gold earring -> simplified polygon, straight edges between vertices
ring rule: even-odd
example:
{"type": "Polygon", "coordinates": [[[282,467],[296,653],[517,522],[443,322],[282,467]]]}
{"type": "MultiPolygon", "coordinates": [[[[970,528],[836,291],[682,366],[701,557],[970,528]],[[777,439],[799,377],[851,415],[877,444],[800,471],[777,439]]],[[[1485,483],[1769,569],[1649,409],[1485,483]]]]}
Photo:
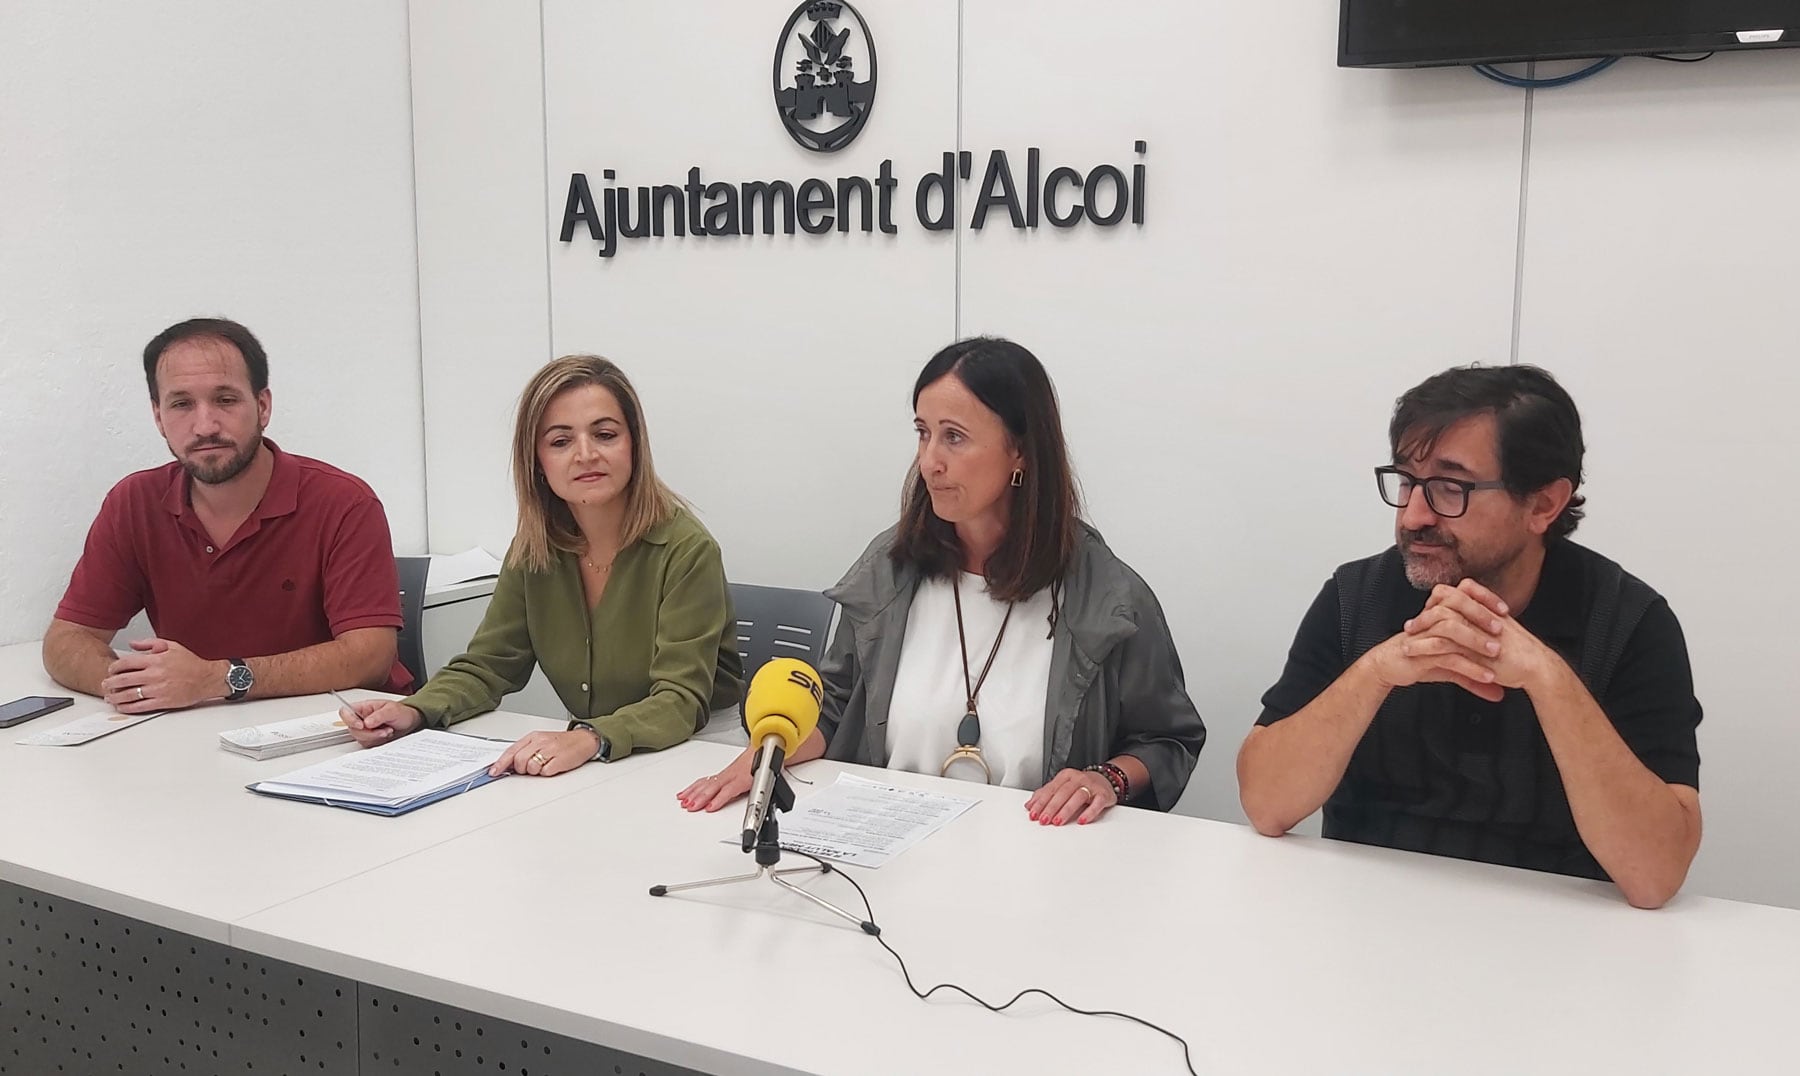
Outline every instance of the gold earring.
{"type": "Polygon", "coordinates": [[[1021,487],[1023,483],[1024,473],[1022,469],[1015,468],[1011,475],[1010,485],[1015,488],[1021,487]]]}

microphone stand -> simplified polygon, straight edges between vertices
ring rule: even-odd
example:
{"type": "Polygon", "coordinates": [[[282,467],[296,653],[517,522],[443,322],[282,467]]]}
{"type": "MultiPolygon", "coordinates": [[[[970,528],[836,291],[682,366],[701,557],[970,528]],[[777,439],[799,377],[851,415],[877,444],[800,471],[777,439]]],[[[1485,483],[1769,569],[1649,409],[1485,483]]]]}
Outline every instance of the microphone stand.
{"type": "Polygon", "coordinates": [[[791,810],[796,799],[784,774],[776,774],[771,803],[753,843],[745,841],[743,851],[754,854],[756,870],[746,874],[674,884],[659,884],[649,888],[649,895],[659,897],[682,891],[754,881],[766,877],[775,884],[858,926],[868,935],[880,935],[878,926],[787,880],[786,876],[798,874],[828,874],[832,869],[828,863],[820,862],[803,866],[777,869],[782,851],[779,844],[778,812],[791,810]]]}

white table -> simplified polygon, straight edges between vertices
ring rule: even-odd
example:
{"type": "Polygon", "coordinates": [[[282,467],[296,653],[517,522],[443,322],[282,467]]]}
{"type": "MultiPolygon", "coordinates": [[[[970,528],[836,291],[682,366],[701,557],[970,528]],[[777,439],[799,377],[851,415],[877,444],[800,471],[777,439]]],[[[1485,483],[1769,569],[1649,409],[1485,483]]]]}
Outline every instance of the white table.
{"type": "MultiPolygon", "coordinates": [[[[286,759],[255,761],[218,749],[220,731],[335,710],[338,704],[327,695],[214,705],[168,714],[77,747],[27,747],[14,742],[33,732],[110,709],[97,698],[78,696],[73,706],[0,733],[0,840],[0,878],[221,943],[230,924],[239,918],[474,830],[499,818],[559,799],[624,773],[629,767],[583,767],[563,781],[508,780],[394,820],[255,796],[243,786],[355,748],[352,743],[286,759]]],[[[43,673],[36,643],[0,648],[0,696],[32,695],[71,695],[43,673]]],[[[460,727],[486,736],[509,736],[562,723],[503,712],[476,719],[460,727]]],[[[348,692],[348,698],[377,697],[377,692],[348,692]]]]}
{"type": "MultiPolygon", "coordinates": [[[[211,747],[219,728],[317,708],[317,699],[175,714],[78,749],[0,747],[0,804],[35,821],[0,834],[0,877],[213,939],[238,952],[313,969],[382,992],[399,992],[692,1069],[739,1073],[1027,1073],[1182,1072],[1177,1044],[1127,1022],[1071,1016],[1034,997],[999,1016],[944,994],[925,1004],[908,995],[891,957],[853,927],[766,883],[650,898],[648,886],[746,870],[749,859],[732,846],[742,811],[692,816],[676,808],[674,791],[732,757],[726,746],[698,742],[545,781],[508,780],[397,820],[250,797],[244,780],[300,762],[249,763],[211,747]]],[[[1605,884],[1305,838],[1265,839],[1242,826],[1123,809],[1092,827],[1045,829],[1024,819],[1022,793],[884,772],[884,779],[980,796],[981,805],[880,871],[858,871],[880,924],[922,985],[954,980],[995,1001],[1038,985],[1078,1006],[1127,1010],[1188,1037],[1200,1073],[1795,1072],[1797,1058],[1785,1025],[1800,994],[1800,912],[1684,895],[1660,912],[1633,911],[1605,884]]],[[[19,647],[0,651],[5,697],[37,690],[19,647]]],[[[809,883],[848,907],[857,899],[840,878],[809,883]]],[[[849,767],[820,762],[795,771],[820,785],[849,767]]]]}
{"type": "MultiPolygon", "coordinates": [[[[23,735],[107,709],[99,699],[78,696],[75,705],[0,734],[0,808],[9,822],[0,832],[0,1073],[64,1071],[189,1072],[224,1071],[354,1071],[367,1054],[362,1032],[386,1027],[359,1006],[366,996],[359,984],[265,961],[230,947],[231,924],[254,913],[644,767],[668,761],[649,753],[546,780],[511,778],[392,820],[253,795],[243,785],[355,748],[350,745],[259,763],[218,749],[219,731],[335,709],[328,695],[216,705],[166,715],[78,747],[52,748],[17,745],[23,735]]],[[[36,643],[0,648],[0,696],[71,693],[47,679],[36,643]]],[[[543,718],[497,712],[460,727],[496,737],[562,724],[543,718]]]]}
{"type": "MultiPolygon", "coordinates": [[[[994,1001],[1039,985],[1080,1007],[1127,1010],[1188,1037],[1200,1073],[1707,1072],[1794,1071],[1795,1052],[1783,1029],[1800,994],[1800,912],[1685,896],[1660,913],[1634,911],[1604,884],[1304,838],[1268,840],[1241,826],[1138,811],[1116,811],[1098,826],[1054,829],[1028,823],[1020,791],[974,788],[983,804],[880,871],[858,871],[885,934],[923,984],[953,980],[994,1001]]],[[[238,922],[232,940],[241,947],[700,1069],[740,1072],[1180,1072],[1178,1046],[1132,1024],[1064,1015],[1036,998],[999,1017],[958,1000],[914,1001],[889,956],[854,928],[765,883],[650,899],[646,886],[744,870],[748,858],[718,840],[735,835],[741,812],[696,817],[674,809],[675,790],[732,755],[715,744],[682,747],[683,764],[652,766],[238,922]],[[339,909],[397,892],[422,896],[455,891],[460,946],[431,945],[440,927],[418,917],[366,927],[346,923],[339,909]],[[591,937],[547,946],[573,908],[596,921],[591,937]]],[[[796,772],[822,784],[849,767],[816,762],[796,772]]],[[[855,893],[828,877],[815,888],[854,909],[855,893]]],[[[945,786],[937,777],[884,774],[904,785],[945,786]]]]}

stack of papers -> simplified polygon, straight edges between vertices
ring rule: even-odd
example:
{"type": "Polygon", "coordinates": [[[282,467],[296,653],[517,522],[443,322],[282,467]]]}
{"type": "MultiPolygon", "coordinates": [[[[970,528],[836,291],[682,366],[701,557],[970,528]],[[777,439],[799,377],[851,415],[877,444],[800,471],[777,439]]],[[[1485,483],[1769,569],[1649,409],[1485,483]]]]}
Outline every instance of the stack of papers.
{"type": "Polygon", "coordinates": [[[351,733],[337,711],[258,726],[237,729],[219,733],[220,747],[224,750],[258,760],[274,758],[347,742],[352,739],[351,733]]]}
{"type": "Polygon", "coordinates": [[[158,711],[136,715],[122,714],[108,711],[89,715],[50,729],[37,731],[15,741],[20,745],[43,746],[74,746],[86,743],[155,718],[168,711],[158,711]]]}
{"type": "Polygon", "coordinates": [[[493,781],[487,770],[512,743],[508,740],[495,740],[428,728],[373,749],[342,755],[292,772],[274,780],[252,783],[248,789],[262,794],[390,816],[401,814],[493,781]]]}
{"type": "Polygon", "coordinates": [[[502,568],[502,563],[480,547],[474,547],[461,553],[451,555],[431,554],[427,577],[427,592],[478,579],[497,577],[502,568]]]}
{"type": "Polygon", "coordinates": [[[780,846],[785,849],[862,867],[879,868],[975,806],[977,799],[881,783],[849,774],[840,774],[836,783],[798,800],[794,810],[780,821],[780,846]]]}

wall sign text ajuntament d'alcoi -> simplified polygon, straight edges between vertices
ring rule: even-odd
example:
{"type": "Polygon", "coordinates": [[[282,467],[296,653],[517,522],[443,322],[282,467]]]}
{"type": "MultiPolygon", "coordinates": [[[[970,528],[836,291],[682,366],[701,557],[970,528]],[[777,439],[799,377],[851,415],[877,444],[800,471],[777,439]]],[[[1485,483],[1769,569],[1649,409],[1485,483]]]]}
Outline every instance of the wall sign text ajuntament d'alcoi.
{"type": "MultiPolygon", "coordinates": [[[[858,231],[896,234],[895,203],[899,183],[890,160],[883,160],[874,177],[857,176],[737,182],[707,181],[698,165],[689,169],[683,184],[617,185],[613,168],[601,172],[604,182],[597,192],[584,172],[571,174],[559,236],[562,243],[574,242],[578,232],[596,244],[599,257],[612,258],[625,241],[653,237],[713,237],[858,231]]],[[[1028,149],[1021,176],[1004,150],[991,150],[977,180],[972,152],[943,153],[941,168],[911,183],[912,214],[923,229],[937,231],[953,228],[959,206],[968,206],[967,227],[978,231],[993,222],[1028,231],[1047,225],[1068,229],[1086,222],[1099,227],[1145,223],[1146,143],[1139,140],[1134,146],[1138,161],[1127,168],[1104,163],[1084,171],[1063,165],[1046,168],[1039,148],[1028,149]]]]}

